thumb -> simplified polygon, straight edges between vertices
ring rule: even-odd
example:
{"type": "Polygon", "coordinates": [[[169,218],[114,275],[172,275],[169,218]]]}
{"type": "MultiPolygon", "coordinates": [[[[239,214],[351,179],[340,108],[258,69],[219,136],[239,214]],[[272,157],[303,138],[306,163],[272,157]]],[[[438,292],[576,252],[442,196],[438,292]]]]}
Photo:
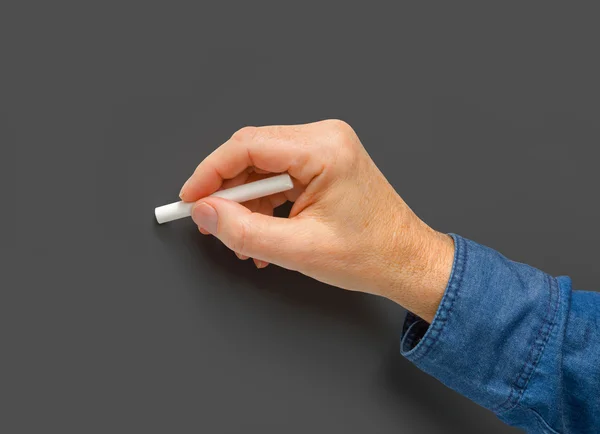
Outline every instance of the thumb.
{"type": "Polygon", "coordinates": [[[211,197],[200,200],[192,207],[192,218],[197,225],[214,235],[233,251],[246,256],[280,265],[290,259],[298,249],[298,239],[293,236],[295,227],[297,223],[289,219],[272,217],[258,213],[254,213],[242,205],[222,198],[211,197]]]}

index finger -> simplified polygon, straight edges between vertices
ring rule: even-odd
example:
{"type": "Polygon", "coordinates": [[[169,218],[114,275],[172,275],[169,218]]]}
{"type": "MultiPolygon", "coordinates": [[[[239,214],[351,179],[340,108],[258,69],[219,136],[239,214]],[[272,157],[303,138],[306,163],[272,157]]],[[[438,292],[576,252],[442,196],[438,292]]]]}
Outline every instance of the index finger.
{"type": "Polygon", "coordinates": [[[238,131],[226,142],[214,151],[199,164],[193,174],[184,185],[180,194],[181,199],[187,202],[196,201],[213,193],[220,188],[224,180],[234,178],[248,168],[253,167],[271,173],[280,173],[287,172],[302,183],[306,185],[323,170],[322,165],[310,153],[308,132],[305,126],[275,126],[273,127],[246,127],[238,131]]]}

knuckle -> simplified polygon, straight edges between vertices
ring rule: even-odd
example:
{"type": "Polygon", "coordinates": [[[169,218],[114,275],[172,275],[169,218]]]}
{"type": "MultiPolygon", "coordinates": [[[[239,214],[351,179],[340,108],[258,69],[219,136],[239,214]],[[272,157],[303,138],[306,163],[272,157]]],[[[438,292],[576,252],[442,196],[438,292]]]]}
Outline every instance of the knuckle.
{"type": "Polygon", "coordinates": [[[350,125],[342,120],[332,119],[327,121],[329,124],[330,132],[329,136],[333,139],[329,142],[335,163],[338,167],[346,169],[354,166],[359,156],[360,142],[356,134],[350,125]]]}
{"type": "Polygon", "coordinates": [[[326,120],[329,131],[328,136],[332,138],[332,142],[338,147],[349,148],[351,149],[356,141],[357,137],[354,131],[350,125],[345,122],[341,120],[336,119],[332,119],[327,121],[326,120]]]}
{"type": "Polygon", "coordinates": [[[342,120],[338,119],[330,119],[325,121],[330,129],[335,132],[342,135],[350,136],[354,134],[353,128],[346,122],[342,120]]]}
{"type": "Polygon", "coordinates": [[[255,135],[256,135],[257,127],[249,126],[247,126],[242,128],[235,132],[232,136],[232,140],[238,141],[241,142],[246,142],[252,140],[255,135]]]}

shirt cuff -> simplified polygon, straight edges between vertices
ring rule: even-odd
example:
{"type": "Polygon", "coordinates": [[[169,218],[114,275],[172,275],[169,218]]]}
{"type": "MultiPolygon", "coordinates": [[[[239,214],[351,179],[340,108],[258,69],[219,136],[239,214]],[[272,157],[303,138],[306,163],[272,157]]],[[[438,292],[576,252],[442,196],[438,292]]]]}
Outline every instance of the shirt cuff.
{"type": "Polygon", "coordinates": [[[412,313],[408,313],[404,324],[401,342],[401,353],[419,368],[437,378],[449,387],[498,414],[513,408],[519,401],[548,341],[550,333],[557,316],[559,297],[557,281],[546,273],[526,265],[508,260],[498,252],[452,233],[455,245],[455,256],[451,275],[444,295],[431,325],[412,313]]]}

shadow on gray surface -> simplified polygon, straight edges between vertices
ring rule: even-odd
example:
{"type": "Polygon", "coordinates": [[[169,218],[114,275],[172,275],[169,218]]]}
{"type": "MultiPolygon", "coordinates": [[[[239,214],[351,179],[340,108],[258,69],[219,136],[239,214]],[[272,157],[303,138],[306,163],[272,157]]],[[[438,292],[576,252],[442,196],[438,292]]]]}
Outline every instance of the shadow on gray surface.
{"type": "MultiPolygon", "coordinates": [[[[257,270],[251,262],[240,264],[240,260],[216,238],[209,236],[199,236],[195,226],[176,224],[168,227],[156,225],[155,235],[169,245],[180,245],[171,252],[175,255],[186,255],[180,259],[188,261],[192,257],[204,263],[204,267],[194,266],[187,270],[199,281],[206,279],[206,266],[219,275],[228,275],[232,284],[226,288],[227,297],[248,296],[248,291],[279,304],[278,308],[307,312],[316,319],[326,317],[346,326],[358,328],[370,341],[389,342],[388,352],[381,354],[382,364],[378,374],[377,393],[385,395],[388,404],[404,417],[408,414],[427,421],[437,428],[434,432],[445,433],[453,432],[469,434],[518,432],[502,423],[491,413],[442,385],[434,378],[421,371],[400,355],[399,348],[400,317],[387,315],[381,304],[387,302],[369,295],[339,290],[302,275],[272,265],[262,270],[257,270]]],[[[379,346],[366,350],[370,352],[381,351],[379,346]]],[[[265,308],[257,305],[256,310],[265,308]]]]}
{"type": "MultiPolygon", "coordinates": [[[[195,226],[191,225],[174,225],[170,227],[156,224],[155,235],[167,244],[173,245],[173,255],[184,253],[196,258],[221,275],[229,274],[232,280],[241,285],[230,285],[227,291],[256,291],[285,305],[296,306],[300,305],[325,316],[338,318],[344,322],[359,326],[373,333],[381,333],[390,328],[391,324],[387,323],[378,314],[373,302],[373,297],[361,293],[349,292],[330,286],[298,273],[272,265],[258,271],[250,259],[241,264],[239,259],[217,239],[211,236],[199,236],[195,226]],[[184,243],[184,248],[180,245],[176,249],[174,243],[184,243]],[[177,234],[177,241],[173,240],[173,231],[177,234]]],[[[205,278],[203,267],[194,267],[188,271],[196,274],[199,282],[205,278]]],[[[283,216],[290,207],[283,206],[278,214],[283,216]]],[[[229,297],[237,295],[229,293],[229,297]]]]}

